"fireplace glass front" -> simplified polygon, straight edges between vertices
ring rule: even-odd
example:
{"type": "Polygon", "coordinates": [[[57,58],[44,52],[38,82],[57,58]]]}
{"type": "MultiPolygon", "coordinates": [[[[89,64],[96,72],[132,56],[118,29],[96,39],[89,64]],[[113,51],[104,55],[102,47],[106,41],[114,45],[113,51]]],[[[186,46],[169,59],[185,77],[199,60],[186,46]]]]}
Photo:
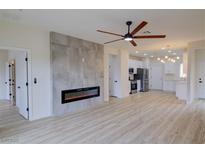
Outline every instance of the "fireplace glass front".
{"type": "Polygon", "coordinates": [[[67,90],[63,90],[61,94],[62,94],[62,104],[63,104],[75,101],[86,99],[94,97],[96,97],[100,96],[100,88],[99,86],[97,87],[91,87],[83,88],[75,89],[67,90]]]}

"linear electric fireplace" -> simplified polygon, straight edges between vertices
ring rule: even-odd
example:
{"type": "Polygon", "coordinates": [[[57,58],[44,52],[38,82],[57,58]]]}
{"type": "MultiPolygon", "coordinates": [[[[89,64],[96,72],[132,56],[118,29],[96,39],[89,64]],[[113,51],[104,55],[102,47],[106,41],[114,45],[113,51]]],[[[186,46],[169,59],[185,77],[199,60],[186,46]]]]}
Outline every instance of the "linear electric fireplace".
{"type": "Polygon", "coordinates": [[[63,104],[75,101],[86,99],[94,97],[96,97],[100,96],[100,87],[98,86],[96,87],[91,87],[83,88],[75,89],[67,90],[63,90],[61,94],[62,96],[61,95],[62,99],[62,104],[63,104]]]}

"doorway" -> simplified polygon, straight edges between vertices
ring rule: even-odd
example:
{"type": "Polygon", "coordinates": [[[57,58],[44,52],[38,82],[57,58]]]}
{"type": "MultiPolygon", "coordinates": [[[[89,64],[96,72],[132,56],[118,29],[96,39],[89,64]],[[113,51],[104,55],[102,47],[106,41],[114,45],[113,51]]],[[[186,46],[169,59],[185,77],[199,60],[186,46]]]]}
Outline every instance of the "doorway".
{"type": "Polygon", "coordinates": [[[201,99],[205,99],[205,68],[204,70],[205,62],[205,50],[201,50],[203,49],[199,50],[196,50],[196,54],[195,58],[196,66],[195,71],[196,69],[196,94],[197,98],[201,99]]]}
{"type": "Polygon", "coordinates": [[[3,80],[0,80],[0,84],[5,86],[0,86],[0,91],[5,91],[5,94],[0,97],[0,103],[2,102],[6,103],[4,102],[10,103],[10,105],[15,107],[16,108],[17,108],[19,114],[25,119],[29,119],[29,77],[29,69],[28,56],[28,52],[24,50],[18,49],[12,49],[8,48],[8,49],[3,48],[5,49],[0,49],[1,54],[7,55],[2,59],[1,57],[0,62],[5,65],[4,66],[5,69],[0,68],[1,73],[4,78],[3,80]]]}
{"type": "Polygon", "coordinates": [[[118,97],[119,95],[120,90],[119,92],[120,87],[119,89],[120,83],[119,84],[120,80],[120,73],[119,58],[117,55],[109,55],[109,96],[112,97],[118,97]]]}
{"type": "Polygon", "coordinates": [[[163,88],[163,68],[162,64],[158,64],[159,63],[155,64],[152,64],[151,68],[149,69],[151,70],[150,73],[150,82],[151,80],[150,84],[150,88],[154,90],[162,90],[163,88]]]}

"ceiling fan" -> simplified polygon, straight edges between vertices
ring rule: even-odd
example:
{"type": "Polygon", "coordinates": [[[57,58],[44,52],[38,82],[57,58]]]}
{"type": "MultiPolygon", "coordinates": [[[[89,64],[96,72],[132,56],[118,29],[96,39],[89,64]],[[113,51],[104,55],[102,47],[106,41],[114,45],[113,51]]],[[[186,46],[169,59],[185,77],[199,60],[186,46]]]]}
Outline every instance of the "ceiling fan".
{"type": "Polygon", "coordinates": [[[119,41],[123,40],[128,41],[134,46],[137,46],[136,41],[135,43],[134,39],[145,39],[160,38],[164,38],[167,36],[165,35],[136,35],[135,37],[135,34],[141,30],[144,26],[148,24],[146,21],[141,22],[141,24],[139,24],[131,33],[130,31],[130,27],[132,23],[132,21],[127,21],[126,24],[128,27],[128,33],[124,35],[114,33],[100,30],[96,30],[99,32],[100,32],[113,35],[122,37],[119,39],[118,39],[111,41],[103,43],[106,44],[119,41]]]}

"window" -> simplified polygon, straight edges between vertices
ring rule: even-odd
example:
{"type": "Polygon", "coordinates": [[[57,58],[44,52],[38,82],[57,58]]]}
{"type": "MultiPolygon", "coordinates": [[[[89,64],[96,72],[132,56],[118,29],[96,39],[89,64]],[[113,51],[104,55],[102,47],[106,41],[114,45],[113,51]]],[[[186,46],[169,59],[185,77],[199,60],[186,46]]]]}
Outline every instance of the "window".
{"type": "Polygon", "coordinates": [[[186,75],[183,70],[184,70],[184,67],[182,62],[180,65],[180,78],[185,78],[186,76],[186,75]]]}

